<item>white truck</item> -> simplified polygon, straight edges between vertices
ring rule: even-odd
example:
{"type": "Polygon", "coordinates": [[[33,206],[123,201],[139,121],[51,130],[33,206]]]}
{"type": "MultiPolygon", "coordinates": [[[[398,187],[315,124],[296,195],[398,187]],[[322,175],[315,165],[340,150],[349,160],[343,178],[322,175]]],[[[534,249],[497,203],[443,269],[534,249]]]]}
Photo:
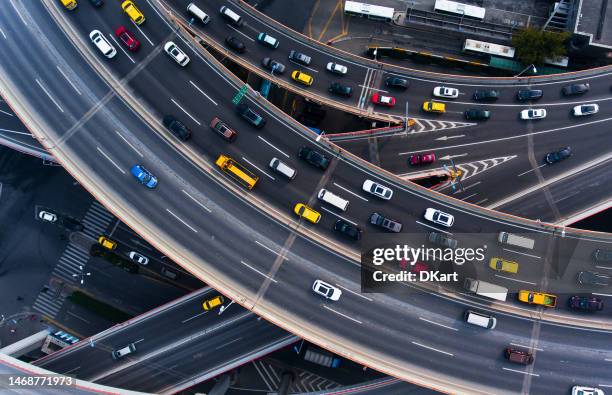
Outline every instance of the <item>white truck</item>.
{"type": "Polygon", "coordinates": [[[498,241],[503,244],[506,244],[520,247],[528,249],[533,249],[535,242],[534,240],[526,237],[520,236],[510,233],[504,232],[500,232],[498,237],[498,241]]]}
{"type": "Polygon", "coordinates": [[[469,278],[465,278],[464,283],[464,288],[478,295],[497,300],[502,301],[506,301],[508,290],[507,288],[497,285],[480,280],[469,278]]]}

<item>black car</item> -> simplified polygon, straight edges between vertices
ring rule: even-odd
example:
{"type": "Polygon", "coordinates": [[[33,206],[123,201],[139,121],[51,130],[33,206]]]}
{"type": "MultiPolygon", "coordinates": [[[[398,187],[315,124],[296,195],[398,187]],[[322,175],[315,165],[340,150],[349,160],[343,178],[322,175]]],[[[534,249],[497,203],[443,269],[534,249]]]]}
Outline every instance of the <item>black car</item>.
{"type": "Polygon", "coordinates": [[[360,240],[362,232],[360,228],[344,220],[341,219],[336,222],[334,226],[334,230],[339,232],[350,238],[356,240],[360,240]]]}
{"type": "Polygon", "coordinates": [[[604,305],[602,299],[597,297],[587,296],[571,296],[569,301],[570,308],[577,310],[593,312],[591,311],[598,311],[603,310],[604,305]]]}
{"type": "Polygon", "coordinates": [[[90,0],[90,3],[95,7],[101,7],[104,3],[104,1],[102,0],[90,0]]]}
{"type": "Polygon", "coordinates": [[[375,212],[371,214],[369,220],[370,224],[380,227],[390,232],[398,233],[401,232],[403,226],[400,222],[387,218],[382,215],[375,212]]]}
{"type": "Polygon", "coordinates": [[[559,151],[548,153],[545,157],[545,162],[548,164],[553,164],[561,161],[570,157],[571,155],[571,147],[566,147],[559,150],[559,151]]]}
{"type": "Polygon", "coordinates": [[[523,90],[519,90],[517,94],[517,99],[520,101],[537,100],[543,97],[543,92],[542,90],[530,89],[527,89],[523,90]]]}
{"type": "Polygon", "coordinates": [[[188,140],[191,136],[191,130],[184,124],[173,116],[171,115],[166,115],[163,119],[164,126],[178,138],[183,141],[188,140]]]}
{"type": "Polygon", "coordinates": [[[300,148],[298,156],[310,164],[323,170],[326,170],[330,163],[330,159],[324,155],[308,147],[304,146],[300,148]]]}
{"type": "Polygon", "coordinates": [[[473,99],[477,101],[495,101],[499,98],[500,94],[501,93],[497,90],[476,90],[473,95],[473,99]]]}
{"type": "Polygon", "coordinates": [[[564,96],[570,96],[582,94],[588,92],[590,88],[590,84],[588,83],[580,83],[578,84],[574,84],[566,86],[562,88],[562,92],[564,96]]]}
{"type": "Polygon", "coordinates": [[[61,222],[62,226],[66,229],[73,232],[80,232],[84,230],[84,226],[82,223],[75,219],[70,217],[62,217],[61,222]]]}
{"type": "Polygon", "coordinates": [[[329,92],[342,96],[349,97],[352,95],[352,88],[348,86],[341,85],[340,83],[336,82],[332,82],[332,83],[329,88],[329,92]]]}
{"type": "Polygon", "coordinates": [[[268,57],[262,59],[262,66],[277,74],[283,74],[285,70],[285,65],[279,62],[268,57]]]}
{"type": "Polygon", "coordinates": [[[243,53],[246,51],[246,47],[243,42],[239,40],[235,37],[234,36],[230,36],[225,39],[226,44],[230,47],[230,48],[239,53],[243,53]]]}
{"type": "Polygon", "coordinates": [[[464,112],[464,117],[468,120],[487,120],[491,117],[491,112],[487,110],[473,109],[469,109],[464,112]]]}
{"type": "Polygon", "coordinates": [[[598,249],[593,252],[593,259],[598,263],[607,263],[612,262],[612,250],[611,250],[598,249]]]}
{"type": "Polygon", "coordinates": [[[385,85],[388,87],[398,89],[407,89],[409,84],[407,79],[398,77],[390,77],[385,80],[385,85]]]}
{"type": "Polygon", "coordinates": [[[248,121],[252,125],[257,128],[263,128],[266,123],[266,121],[263,117],[253,110],[247,105],[243,103],[241,103],[236,106],[236,110],[238,114],[242,116],[242,118],[248,121]]]}
{"type": "Polygon", "coordinates": [[[310,65],[311,61],[311,57],[304,54],[300,52],[293,50],[291,50],[289,54],[289,59],[306,66],[310,65]]]}
{"type": "Polygon", "coordinates": [[[457,240],[449,237],[442,233],[436,232],[431,232],[428,236],[428,241],[434,244],[440,245],[440,246],[449,248],[453,248],[453,249],[457,247],[457,240]]]}
{"type": "Polygon", "coordinates": [[[606,286],[610,284],[610,276],[604,274],[591,271],[581,271],[578,275],[578,280],[579,284],[583,285],[602,286],[606,286]]]}

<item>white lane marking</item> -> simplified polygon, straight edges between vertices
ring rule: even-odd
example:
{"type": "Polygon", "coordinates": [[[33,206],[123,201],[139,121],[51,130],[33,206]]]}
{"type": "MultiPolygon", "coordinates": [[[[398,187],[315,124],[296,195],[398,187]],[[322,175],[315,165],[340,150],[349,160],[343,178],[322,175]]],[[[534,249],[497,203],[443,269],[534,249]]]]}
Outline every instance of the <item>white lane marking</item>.
{"type": "Polygon", "coordinates": [[[17,7],[14,3],[13,0],[10,0],[10,2],[15,11],[18,15],[25,26],[28,26],[28,24],[21,13],[17,7]]]}
{"type": "Polygon", "coordinates": [[[14,117],[14,114],[12,114],[8,112],[0,110],[0,113],[2,113],[8,116],[14,117]]]}
{"type": "Polygon", "coordinates": [[[608,297],[612,297],[612,294],[598,293],[592,293],[592,295],[603,296],[608,297]]]}
{"type": "Polygon", "coordinates": [[[196,229],[188,224],[188,223],[179,217],[170,210],[167,208],[166,207],[166,211],[174,217],[184,225],[194,232],[194,233],[198,233],[197,229],[196,229]]]}
{"type": "Polygon", "coordinates": [[[125,171],[114,162],[100,147],[96,147],[99,152],[109,161],[123,174],[125,174],[125,171]]]}
{"type": "MultiPolygon", "coordinates": [[[[382,92],[386,93],[390,93],[389,92],[388,90],[379,89],[371,87],[370,89],[369,87],[370,90],[382,92]]],[[[367,88],[367,87],[361,84],[359,84],[357,85],[363,88],[367,88]]]]}
{"type": "Polygon", "coordinates": [[[108,34],[111,39],[120,49],[128,58],[133,64],[137,63],[135,61],[128,53],[123,47],[115,38],[111,33],[108,33],[108,34]]]}
{"type": "Polygon", "coordinates": [[[373,301],[374,300],[361,294],[343,286],[337,283],[336,282],[336,286],[349,292],[357,296],[367,300],[369,301],[373,301]]]}
{"type": "Polygon", "coordinates": [[[227,346],[238,341],[242,340],[242,337],[241,337],[234,339],[221,345],[216,347],[215,350],[218,350],[227,346]]]}
{"type": "Polygon", "coordinates": [[[541,168],[547,165],[545,164],[543,164],[537,167],[538,168],[531,169],[522,173],[518,174],[517,177],[520,177],[531,172],[541,168]]]}
{"type": "Polygon", "coordinates": [[[475,194],[472,194],[468,196],[461,199],[463,201],[468,199],[474,196],[478,195],[478,193],[473,193],[475,194]]]}
{"type": "Polygon", "coordinates": [[[421,222],[417,220],[415,222],[426,227],[433,229],[439,232],[445,233],[449,235],[453,235],[453,233],[443,230],[428,224],[421,222]]]}
{"type": "Polygon", "coordinates": [[[210,311],[204,311],[200,313],[186,319],[182,321],[181,322],[181,323],[185,323],[190,321],[191,320],[201,316],[208,313],[210,311]]]}
{"type": "Polygon", "coordinates": [[[1,28],[0,31],[0,35],[1,33],[5,40],[6,38],[7,40],[7,37],[3,30],[1,28]]]}
{"type": "Polygon", "coordinates": [[[447,355],[455,357],[454,356],[454,354],[444,351],[434,348],[430,346],[424,345],[420,343],[412,341],[411,343],[418,346],[434,351],[447,355]]]}
{"type": "Polygon", "coordinates": [[[477,205],[480,205],[485,202],[489,200],[490,199],[486,198],[484,199],[483,199],[473,204],[477,205]]]}
{"type": "Polygon", "coordinates": [[[511,342],[510,345],[516,346],[517,347],[521,347],[529,349],[531,349],[539,351],[544,351],[543,349],[535,347],[532,347],[516,343],[511,342]]]}
{"type": "Polygon", "coordinates": [[[258,138],[283,155],[288,158],[290,158],[290,155],[287,154],[272,144],[262,137],[258,135],[258,138]]]}
{"type": "Polygon", "coordinates": [[[227,26],[243,36],[252,42],[255,42],[255,40],[239,30],[229,24],[226,24],[226,26],[227,26]]]}
{"type": "Polygon", "coordinates": [[[612,384],[598,384],[598,386],[603,387],[612,387],[612,384]]]}
{"type": "Polygon", "coordinates": [[[275,283],[278,283],[278,281],[273,278],[262,272],[245,262],[241,260],[240,262],[244,265],[248,267],[252,270],[261,275],[267,278],[275,283]]]}
{"type": "Polygon", "coordinates": [[[531,373],[519,370],[504,367],[501,369],[508,371],[510,371],[520,373],[527,375],[538,377],[539,377],[539,374],[531,373]]]}
{"type": "Polygon", "coordinates": [[[199,125],[201,126],[201,123],[189,113],[182,107],[172,98],[171,97],[171,101],[188,116],[195,122],[199,125]]]}
{"type": "MultiPolygon", "coordinates": [[[[528,103],[518,104],[502,104],[474,102],[449,101],[447,100],[435,100],[440,102],[455,103],[460,104],[477,106],[496,107],[526,107],[530,105],[528,103]]],[[[593,99],[592,100],[584,101],[558,102],[559,103],[537,103],[537,107],[558,106],[572,106],[576,105],[592,103],[597,102],[608,101],[612,100],[609,96],[605,98],[593,99]]]]}
{"type": "Polygon", "coordinates": [[[256,240],[255,243],[271,252],[276,255],[287,261],[289,260],[288,258],[282,255],[278,252],[265,245],[260,242],[256,240]]]}
{"type": "Polygon", "coordinates": [[[144,157],[143,154],[134,147],[119,131],[115,130],[116,134],[130,147],[141,157],[144,157]]]}
{"type": "Polygon", "coordinates": [[[419,317],[420,320],[436,325],[442,327],[455,331],[458,331],[458,329],[433,321],[427,319],[422,317],[419,317]]]}
{"type": "Polygon", "coordinates": [[[64,111],[60,105],[58,103],[51,95],[38,79],[35,79],[36,82],[39,86],[49,98],[56,106],[63,114],[64,112],[64,111]]]}
{"type": "Polygon", "coordinates": [[[74,84],[68,77],[61,69],[59,66],[56,66],[56,67],[59,72],[71,86],[79,95],[83,95],[82,94],[79,90],[74,84]]]}
{"type": "Polygon", "coordinates": [[[542,257],[534,255],[525,253],[510,249],[504,248],[502,249],[509,252],[511,252],[526,256],[538,259],[542,259],[540,258],[542,257]]]}
{"type": "Polygon", "coordinates": [[[343,317],[353,321],[359,324],[362,324],[362,322],[354,318],[340,312],[331,308],[326,305],[323,305],[323,309],[324,308],[330,311],[343,317]]]}
{"type": "Polygon", "coordinates": [[[602,266],[600,266],[596,265],[595,267],[599,269],[612,270],[612,267],[602,266]]]}
{"type": "Polygon", "coordinates": [[[482,183],[480,182],[482,181],[479,181],[466,187],[461,190],[461,191],[455,193],[457,193],[464,192],[469,189],[482,183]]]}
{"type": "Polygon", "coordinates": [[[612,362],[612,358],[605,358],[604,361],[611,362],[612,362]]]}
{"type": "Polygon", "coordinates": [[[356,226],[358,224],[330,210],[325,207],[321,207],[322,210],[327,211],[327,212],[336,216],[356,226]]]}
{"type": "Polygon", "coordinates": [[[193,81],[189,80],[189,83],[203,95],[209,100],[216,106],[219,104],[216,102],[201,89],[196,85],[193,81]]]}
{"type": "Polygon", "coordinates": [[[181,191],[197,204],[204,209],[210,213],[212,210],[207,207],[199,201],[184,190],[181,191]]]}
{"type": "Polygon", "coordinates": [[[148,37],[133,20],[132,23],[136,29],[140,32],[150,44],[150,45],[154,47],[155,45],[148,37]]]}
{"type": "Polygon", "coordinates": [[[248,163],[255,168],[268,177],[273,180],[275,180],[275,178],[269,174],[267,173],[257,166],[244,157],[242,157],[243,160],[248,163]]]}
{"type": "Polygon", "coordinates": [[[351,191],[345,187],[342,186],[334,182],[333,181],[333,185],[337,186],[337,187],[342,189],[347,192],[367,202],[369,200],[351,191]]]}
{"type": "Polygon", "coordinates": [[[304,65],[300,63],[294,61],[290,59],[289,58],[289,62],[290,62],[296,65],[300,68],[304,68],[316,73],[318,73],[318,70],[312,68],[304,65]]]}
{"type": "Polygon", "coordinates": [[[516,279],[511,277],[504,276],[499,274],[495,274],[495,277],[503,278],[504,279],[528,284],[533,285],[537,285],[537,283],[523,280],[516,279]]]}

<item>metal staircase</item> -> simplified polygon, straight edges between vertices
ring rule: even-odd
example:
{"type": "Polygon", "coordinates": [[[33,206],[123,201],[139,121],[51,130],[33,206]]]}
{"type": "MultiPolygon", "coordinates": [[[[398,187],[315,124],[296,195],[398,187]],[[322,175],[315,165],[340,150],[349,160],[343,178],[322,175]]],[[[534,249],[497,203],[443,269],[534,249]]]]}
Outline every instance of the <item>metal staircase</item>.
{"type": "Polygon", "coordinates": [[[543,30],[554,32],[558,32],[567,31],[568,25],[571,21],[570,20],[571,13],[574,0],[560,0],[555,3],[554,8],[551,13],[548,19],[544,25],[543,30]]]}

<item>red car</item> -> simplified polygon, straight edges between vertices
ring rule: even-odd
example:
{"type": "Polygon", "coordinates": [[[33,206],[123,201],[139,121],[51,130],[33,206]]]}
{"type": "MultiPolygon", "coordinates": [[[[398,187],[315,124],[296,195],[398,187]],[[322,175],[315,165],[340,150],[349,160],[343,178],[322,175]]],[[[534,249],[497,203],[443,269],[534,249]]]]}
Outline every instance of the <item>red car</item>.
{"type": "Polygon", "coordinates": [[[140,43],[136,38],[134,34],[128,30],[122,25],[115,30],[115,34],[119,39],[127,48],[131,53],[139,49],[140,43]]]}
{"type": "Polygon", "coordinates": [[[409,157],[409,164],[414,166],[434,163],[436,158],[434,153],[426,153],[422,154],[414,154],[409,157]]]}
{"type": "Polygon", "coordinates": [[[374,93],[372,96],[372,103],[380,105],[389,107],[393,107],[395,104],[395,98],[391,96],[387,96],[381,95],[378,93],[374,93]]]}
{"type": "Polygon", "coordinates": [[[410,268],[410,272],[414,273],[418,273],[422,271],[426,271],[430,269],[426,263],[417,261],[414,265],[409,265],[407,261],[408,260],[403,259],[399,261],[399,266],[401,270],[408,270],[408,268],[410,268]]]}

